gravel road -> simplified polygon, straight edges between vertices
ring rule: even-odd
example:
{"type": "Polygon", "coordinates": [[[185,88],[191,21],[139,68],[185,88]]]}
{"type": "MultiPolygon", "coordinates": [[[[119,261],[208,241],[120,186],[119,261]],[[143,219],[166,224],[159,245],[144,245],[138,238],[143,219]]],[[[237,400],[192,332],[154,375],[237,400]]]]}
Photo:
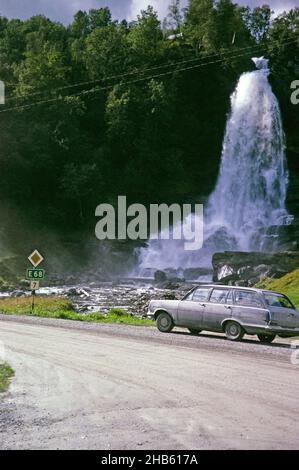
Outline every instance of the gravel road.
{"type": "Polygon", "coordinates": [[[299,365],[292,364],[290,342],[282,339],[267,347],[248,337],[241,343],[228,342],[222,335],[203,334],[196,338],[181,330],[165,335],[152,328],[110,325],[96,325],[69,321],[24,317],[9,317],[0,315],[0,352],[2,341],[6,360],[11,363],[16,373],[9,391],[0,397],[0,449],[200,449],[299,449],[299,365]]]}

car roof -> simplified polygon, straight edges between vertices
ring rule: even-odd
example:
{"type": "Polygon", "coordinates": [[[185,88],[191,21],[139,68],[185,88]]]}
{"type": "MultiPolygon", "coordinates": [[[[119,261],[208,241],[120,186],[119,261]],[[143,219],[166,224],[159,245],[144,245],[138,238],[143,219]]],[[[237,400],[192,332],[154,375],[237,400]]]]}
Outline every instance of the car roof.
{"type": "Polygon", "coordinates": [[[213,288],[234,289],[250,291],[261,293],[279,294],[282,295],[284,295],[276,291],[274,291],[263,289],[254,288],[250,287],[232,286],[217,284],[204,284],[196,287],[197,288],[213,288]]]}

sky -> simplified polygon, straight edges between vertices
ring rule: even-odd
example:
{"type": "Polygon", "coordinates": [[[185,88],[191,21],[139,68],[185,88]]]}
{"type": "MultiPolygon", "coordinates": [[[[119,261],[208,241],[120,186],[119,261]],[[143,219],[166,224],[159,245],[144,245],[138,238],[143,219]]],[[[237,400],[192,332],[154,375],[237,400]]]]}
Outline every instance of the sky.
{"type": "MultiPolygon", "coordinates": [[[[88,10],[92,8],[109,7],[115,19],[121,19],[125,18],[131,20],[135,18],[139,12],[150,4],[158,11],[160,18],[164,18],[167,13],[167,7],[171,0],[0,0],[0,15],[12,18],[16,18],[25,19],[37,14],[43,14],[50,18],[67,24],[71,21],[74,14],[79,10],[88,10]]],[[[299,5],[299,0],[235,0],[235,2],[243,5],[256,6],[260,6],[266,3],[270,5],[277,14],[299,5]]],[[[189,0],[182,0],[182,6],[186,6],[189,0]]]]}

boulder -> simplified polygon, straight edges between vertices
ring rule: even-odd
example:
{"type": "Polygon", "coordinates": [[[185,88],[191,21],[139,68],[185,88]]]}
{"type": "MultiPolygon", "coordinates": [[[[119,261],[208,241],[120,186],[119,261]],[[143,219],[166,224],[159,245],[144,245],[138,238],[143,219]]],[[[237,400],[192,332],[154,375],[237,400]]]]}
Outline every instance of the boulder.
{"type": "Polygon", "coordinates": [[[80,290],[76,288],[70,288],[67,292],[67,296],[79,296],[80,294],[80,290]]]}
{"type": "Polygon", "coordinates": [[[176,280],[174,281],[184,280],[184,272],[182,268],[174,269],[176,268],[168,268],[164,270],[164,271],[168,280],[176,280]]]}
{"type": "Polygon", "coordinates": [[[181,283],[179,282],[184,282],[185,280],[183,276],[183,270],[179,269],[178,270],[173,268],[168,268],[164,270],[157,270],[154,274],[154,278],[157,283],[163,283],[166,281],[176,282],[181,283]]]}
{"type": "Polygon", "coordinates": [[[184,269],[183,274],[184,279],[191,280],[196,280],[204,276],[212,276],[212,270],[209,268],[203,268],[197,267],[199,268],[190,268],[184,269]]]}
{"type": "Polygon", "coordinates": [[[160,270],[159,270],[155,272],[154,277],[155,281],[158,282],[163,282],[167,280],[167,276],[165,272],[160,270]]]}
{"type": "Polygon", "coordinates": [[[182,281],[180,280],[167,280],[163,282],[158,284],[158,287],[162,289],[175,290],[180,288],[182,284],[182,281]]]}
{"type": "Polygon", "coordinates": [[[11,293],[11,297],[16,298],[23,297],[25,296],[25,292],[20,290],[16,290],[12,292],[11,293]]]}
{"type": "Polygon", "coordinates": [[[265,253],[261,252],[231,252],[215,253],[212,260],[213,268],[213,278],[214,282],[220,282],[224,284],[240,285],[240,281],[250,286],[254,285],[266,277],[275,278],[279,278],[291,271],[299,267],[299,251],[292,252],[265,253]]]}

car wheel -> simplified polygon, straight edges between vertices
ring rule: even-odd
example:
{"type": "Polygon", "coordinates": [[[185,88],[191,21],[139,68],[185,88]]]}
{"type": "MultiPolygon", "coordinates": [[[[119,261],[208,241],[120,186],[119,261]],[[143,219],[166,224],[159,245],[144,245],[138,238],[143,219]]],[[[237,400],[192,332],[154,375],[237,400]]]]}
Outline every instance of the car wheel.
{"type": "Polygon", "coordinates": [[[260,342],[268,344],[272,343],[276,336],[275,334],[259,334],[261,335],[257,335],[260,342]]]}
{"type": "Polygon", "coordinates": [[[245,333],[241,325],[236,322],[232,321],[230,321],[226,323],[225,328],[225,333],[227,338],[232,341],[241,341],[245,333]]]}
{"type": "Polygon", "coordinates": [[[170,332],[173,328],[174,326],[173,321],[169,314],[168,314],[165,312],[161,312],[158,316],[156,321],[157,327],[160,332],[166,333],[170,332]]]}
{"type": "Polygon", "coordinates": [[[190,328],[188,328],[191,334],[194,335],[198,335],[200,334],[202,330],[190,328]]]}

